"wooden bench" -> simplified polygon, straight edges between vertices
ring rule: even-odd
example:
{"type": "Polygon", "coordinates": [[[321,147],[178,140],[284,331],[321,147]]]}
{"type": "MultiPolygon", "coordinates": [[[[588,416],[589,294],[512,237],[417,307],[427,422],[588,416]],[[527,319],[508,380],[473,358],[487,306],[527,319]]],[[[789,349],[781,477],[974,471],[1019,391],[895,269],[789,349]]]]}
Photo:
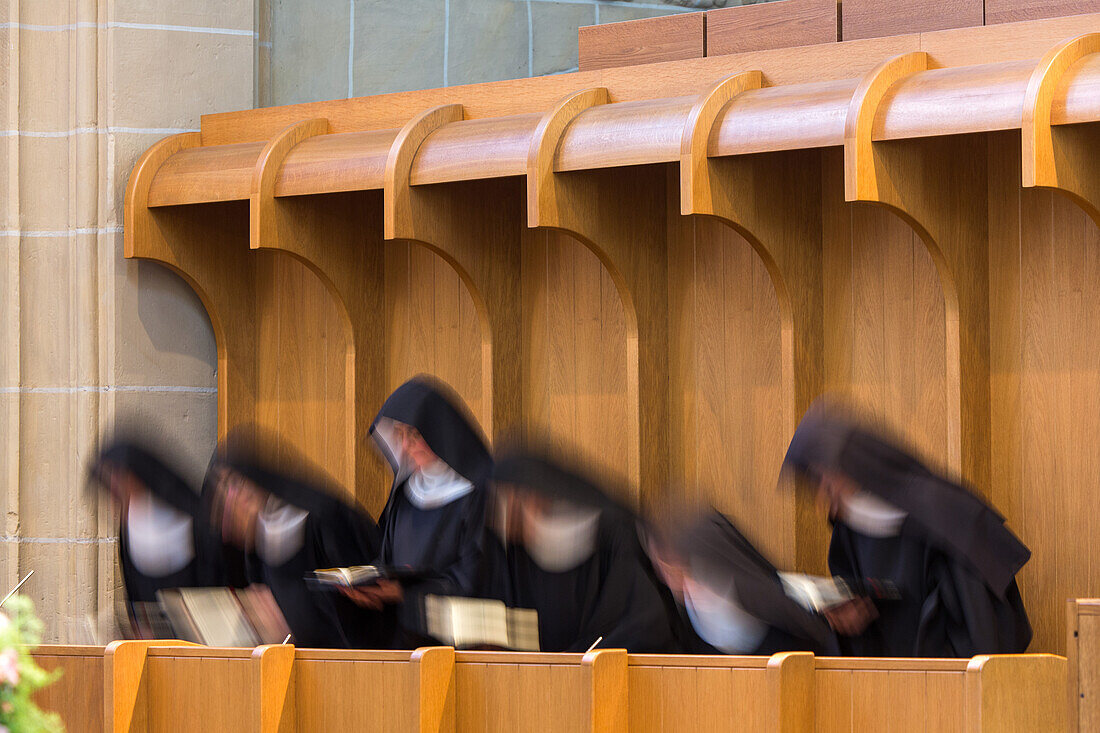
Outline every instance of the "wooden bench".
{"type": "Polygon", "coordinates": [[[236,733],[339,730],[486,733],[493,731],[586,731],[654,733],[688,730],[703,733],[727,730],[838,733],[872,730],[968,732],[1066,730],[1066,658],[1049,655],[984,656],[969,660],[820,658],[806,652],[766,656],[629,655],[623,650],[601,650],[582,655],[456,651],[443,646],[407,651],[332,651],[268,645],[254,649],[224,649],[170,642],[117,642],[106,648],[41,647],[35,655],[46,664],[67,665],[71,671],[38,699],[48,708],[60,712],[73,730],[124,732],[198,730],[236,733]]]}

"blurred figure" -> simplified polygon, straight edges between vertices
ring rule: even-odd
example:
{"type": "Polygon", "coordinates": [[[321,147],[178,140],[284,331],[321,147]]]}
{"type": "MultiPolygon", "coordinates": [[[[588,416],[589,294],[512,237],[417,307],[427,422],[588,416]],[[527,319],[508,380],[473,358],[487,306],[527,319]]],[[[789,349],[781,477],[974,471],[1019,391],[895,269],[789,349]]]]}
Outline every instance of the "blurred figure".
{"type": "MultiPolygon", "coordinates": [[[[214,523],[224,540],[245,551],[247,581],[268,586],[298,646],[329,648],[385,648],[392,632],[379,614],[366,614],[337,593],[310,589],[305,580],[306,574],[319,568],[370,563],[380,546],[377,526],[365,512],[320,482],[318,471],[305,478],[307,464],[300,455],[291,460],[297,476],[271,468],[271,461],[260,458],[261,451],[269,455],[275,455],[272,437],[242,447],[234,435],[212,463],[205,482],[213,498],[209,504],[214,523]]],[[[278,447],[279,455],[291,453],[286,446],[278,447]]]]}
{"type": "Polygon", "coordinates": [[[104,449],[89,469],[90,478],[99,487],[107,492],[119,514],[119,558],[127,600],[127,610],[136,638],[156,638],[165,631],[152,614],[158,590],[206,585],[218,582],[218,552],[220,545],[200,509],[200,496],[169,466],[149,450],[131,441],[119,440],[104,449]]]}
{"type": "Polygon", "coordinates": [[[600,647],[625,648],[632,652],[672,652],[680,650],[672,629],[671,600],[661,589],[640,546],[634,518],[589,481],[538,455],[519,453],[498,460],[494,472],[492,505],[493,531],[487,540],[488,572],[483,595],[503,601],[509,607],[537,610],[540,649],[547,652],[584,652],[601,637],[600,647]]]}
{"type": "Polygon", "coordinates": [[[833,528],[828,565],[832,574],[856,579],[881,578],[895,583],[901,598],[872,605],[864,600],[836,610],[834,624],[853,636],[840,638],[843,652],[857,656],[971,657],[978,654],[1023,652],[1031,640],[1031,628],[1014,578],[1031,553],[1004,524],[1004,518],[967,488],[933,473],[912,455],[862,429],[851,420],[817,405],[807,413],[794,435],[784,463],[809,479],[816,489],[819,504],[826,508],[833,528]]]}
{"type": "Polygon", "coordinates": [[[380,516],[381,545],[375,565],[412,569],[423,579],[403,585],[395,580],[381,580],[377,585],[346,590],[345,594],[363,607],[377,609],[387,605],[396,606],[403,637],[395,642],[402,648],[422,642],[422,600],[425,595],[469,595],[476,589],[482,567],[486,485],[493,464],[478,426],[458,396],[442,382],[420,375],[400,386],[384,403],[371,428],[371,434],[395,475],[386,506],[380,516]]]}
{"type": "Polygon", "coordinates": [[[680,642],[686,652],[704,654],[769,655],[785,651],[808,651],[823,655],[835,655],[838,651],[836,638],[822,617],[806,609],[788,595],[776,569],[723,514],[712,510],[697,515],[667,532],[653,529],[647,532],[646,548],[660,577],[678,601],[680,642]]]}

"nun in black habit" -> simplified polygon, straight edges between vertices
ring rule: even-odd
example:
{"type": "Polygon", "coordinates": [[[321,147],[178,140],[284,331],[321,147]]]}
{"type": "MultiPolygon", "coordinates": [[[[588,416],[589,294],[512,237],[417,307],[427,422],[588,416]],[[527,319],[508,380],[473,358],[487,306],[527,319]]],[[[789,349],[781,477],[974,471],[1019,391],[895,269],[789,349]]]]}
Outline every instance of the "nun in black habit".
{"type": "Polygon", "coordinates": [[[102,451],[88,471],[93,481],[109,492],[119,510],[119,557],[127,599],[127,610],[136,635],[141,638],[151,638],[157,632],[151,627],[152,616],[145,612],[146,604],[156,603],[158,590],[216,584],[220,579],[220,541],[212,531],[200,509],[200,496],[172,469],[151,451],[133,442],[123,440],[114,443],[102,451]]]}
{"type": "Polygon", "coordinates": [[[312,589],[306,584],[305,574],[320,568],[368,564],[377,553],[380,536],[375,522],[359,507],[340,498],[319,480],[288,475],[272,469],[254,457],[238,453],[213,461],[206,481],[215,497],[211,504],[214,524],[219,527],[223,537],[246,553],[246,573],[249,583],[267,585],[298,646],[328,648],[377,648],[386,646],[392,632],[380,614],[366,612],[335,592],[312,589]]]}
{"type": "Polygon", "coordinates": [[[843,418],[829,415],[819,406],[810,410],[796,431],[784,463],[817,484],[819,500],[828,505],[833,529],[828,559],[831,573],[857,581],[872,578],[893,581],[901,597],[897,600],[877,602],[862,633],[841,638],[842,652],[857,656],[969,657],[980,654],[1025,652],[1033,633],[1014,577],[1030,557],[1030,552],[1004,524],[1004,518],[970,490],[929,470],[918,459],[843,418]]]}
{"type": "Polygon", "coordinates": [[[478,586],[482,572],[487,483],[493,463],[478,426],[458,396],[441,381],[422,375],[405,382],[386,399],[369,431],[395,475],[391,490],[380,518],[381,544],[375,563],[384,567],[400,568],[418,578],[414,581],[383,580],[375,586],[348,591],[348,596],[368,609],[394,605],[401,631],[394,643],[402,647],[424,642],[422,616],[424,595],[471,595],[478,586]]]}
{"type": "Polygon", "coordinates": [[[679,621],[677,629],[685,652],[702,654],[734,654],[769,655],[786,651],[807,651],[822,655],[836,655],[839,649],[835,635],[823,617],[808,610],[787,595],[778,571],[724,515],[713,510],[700,514],[670,531],[648,530],[646,548],[660,577],[676,598],[679,621]]]}
{"type": "Polygon", "coordinates": [[[584,652],[597,641],[603,648],[624,648],[632,652],[667,653],[681,650],[672,626],[671,598],[658,581],[640,545],[635,518],[589,481],[543,458],[524,453],[497,460],[493,476],[493,531],[487,537],[488,570],[483,595],[503,601],[507,606],[537,610],[540,650],[548,652],[584,652]]]}

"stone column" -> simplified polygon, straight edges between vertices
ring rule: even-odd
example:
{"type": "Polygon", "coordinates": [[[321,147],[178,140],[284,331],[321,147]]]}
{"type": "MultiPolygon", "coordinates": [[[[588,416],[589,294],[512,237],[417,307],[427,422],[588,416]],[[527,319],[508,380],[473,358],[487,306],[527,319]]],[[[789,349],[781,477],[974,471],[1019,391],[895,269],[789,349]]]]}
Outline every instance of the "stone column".
{"type": "Polygon", "coordinates": [[[199,481],[213,445],[215,432],[215,350],[209,321],[197,298],[178,277],[155,265],[122,260],[123,194],[131,167],[143,150],[163,136],[197,128],[202,113],[251,107],[254,93],[254,6],[249,0],[0,0],[0,363],[0,586],[8,587],[32,569],[36,573],[23,589],[33,598],[46,625],[46,640],[58,642],[102,641],[113,617],[117,583],[114,518],[84,486],[85,467],[100,434],[118,419],[141,423],[149,439],[172,447],[188,480],[199,481]]]}

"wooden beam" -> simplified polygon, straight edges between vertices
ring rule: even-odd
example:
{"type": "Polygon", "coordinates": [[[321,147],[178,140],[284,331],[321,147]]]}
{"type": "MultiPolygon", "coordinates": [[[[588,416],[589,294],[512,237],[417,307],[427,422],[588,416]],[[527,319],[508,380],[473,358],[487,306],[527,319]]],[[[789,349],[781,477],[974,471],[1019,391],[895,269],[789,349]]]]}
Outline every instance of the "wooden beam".
{"type": "Polygon", "coordinates": [[[905,2],[893,2],[889,0],[845,0],[840,4],[841,14],[841,37],[843,41],[958,28],[979,27],[984,24],[984,0],[909,0],[905,2]]]}

